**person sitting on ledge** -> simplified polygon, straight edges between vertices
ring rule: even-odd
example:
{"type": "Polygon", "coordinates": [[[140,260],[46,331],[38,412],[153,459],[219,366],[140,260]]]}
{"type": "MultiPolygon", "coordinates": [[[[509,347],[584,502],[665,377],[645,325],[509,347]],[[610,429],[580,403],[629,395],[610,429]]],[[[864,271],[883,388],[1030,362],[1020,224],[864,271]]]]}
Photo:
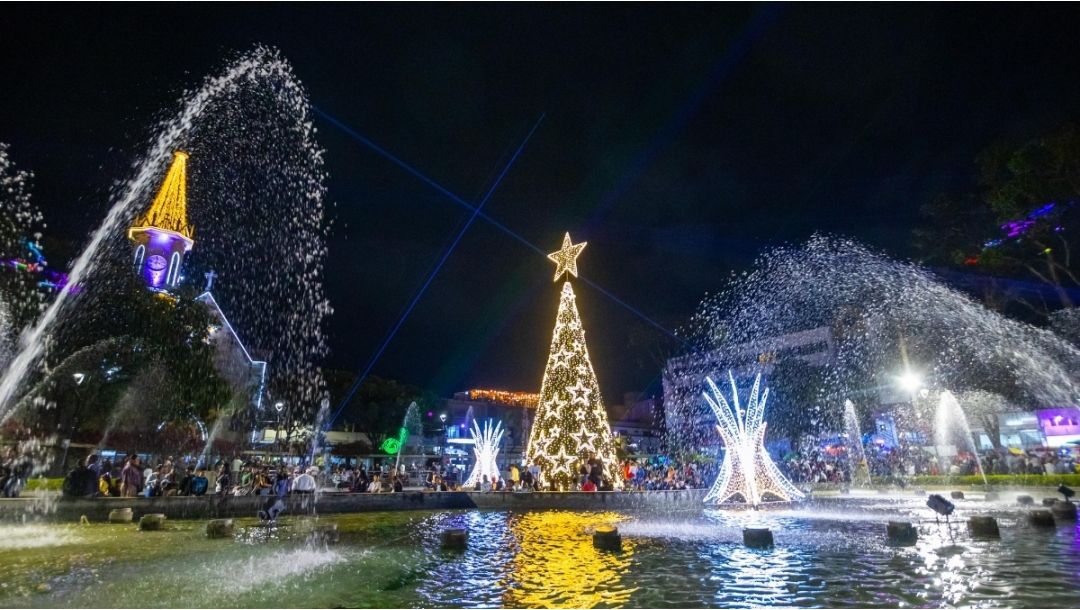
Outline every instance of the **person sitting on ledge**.
{"type": "Polygon", "coordinates": [[[178,485],[175,470],[169,463],[162,469],[159,487],[161,496],[175,496],[178,492],[178,485]]]}
{"type": "Polygon", "coordinates": [[[270,495],[271,485],[267,466],[263,465],[255,475],[253,485],[253,495],[266,496],[270,495]]]}
{"type": "Polygon", "coordinates": [[[370,481],[366,472],[363,468],[359,468],[353,482],[353,492],[366,492],[370,483],[370,481]]]}
{"type": "Polygon", "coordinates": [[[185,474],[181,479],[178,486],[178,495],[184,496],[193,495],[192,491],[192,487],[195,477],[195,470],[193,465],[188,465],[185,470],[185,474]]]}
{"type": "Polygon", "coordinates": [[[367,489],[369,493],[381,493],[381,483],[377,475],[372,477],[372,479],[367,489]]]}
{"type": "Polygon", "coordinates": [[[161,471],[162,467],[160,465],[156,468],[151,470],[151,473],[147,479],[142,494],[145,498],[161,496],[161,489],[160,485],[162,475],[161,471]]]}
{"type": "Polygon", "coordinates": [[[477,485],[477,491],[485,492],[492,492],[492,486],[490,481],[487,475],[483,475],[481,481],[477,485]]]}
{"type": "Polygon", "coordinates": [[[293,493],[300,494],[311,494],[315,492],[316,488],[316,482],[314,478],[310,473],[310,469],[296,477],[293,486],[293,493]]]}
{"type": "Polygon", "coordinates": [[[226,461],[221,463],[215,486],[215,495],[230,495],[230,491],[232,486],[230,463],[226,461]]]}
{"type": "Polygon", "coordinates": [[[403,492],[403,485],[400,478],[396,474],[393,478],[392,487],[393,492],[403,492]]]}
{"type": "Polygon", "coordinates": [[[111,497],[117,495],[112,474],[113,467],[111,461],[107,460],[102,463],[100,474],[97,481],[99,494],[105,497],[111,497]]]}
{"type": "Polygon", "coordinates": [[[498,478],[495,482],[493,487],[494,491],[507,491],[506,485],[503,478],[498,478]]]}

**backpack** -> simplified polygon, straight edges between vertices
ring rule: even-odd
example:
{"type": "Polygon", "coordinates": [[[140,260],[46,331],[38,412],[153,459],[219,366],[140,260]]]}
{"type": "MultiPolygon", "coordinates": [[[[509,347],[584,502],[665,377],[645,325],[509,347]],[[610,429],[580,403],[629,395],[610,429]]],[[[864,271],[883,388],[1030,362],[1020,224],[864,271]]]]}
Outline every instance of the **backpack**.
{"type": "Polygon", "coordinates": [[[191,492],[191,495],[198,496],[204,495],[206,493],[208,486],[208,481],[206,477],[197,476],[192,479],[190,488],[191,492]]]}

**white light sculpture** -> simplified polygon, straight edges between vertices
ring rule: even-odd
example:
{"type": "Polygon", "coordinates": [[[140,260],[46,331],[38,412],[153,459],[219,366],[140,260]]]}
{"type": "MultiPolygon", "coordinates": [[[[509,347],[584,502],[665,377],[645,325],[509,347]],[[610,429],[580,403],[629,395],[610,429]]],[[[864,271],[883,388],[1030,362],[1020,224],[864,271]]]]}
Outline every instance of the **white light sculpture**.
{"type": "Polygon", "coordinates": [[[766,423],[763,416],[768,394],[767,387],[759,396],[760,372],[756,377],[745,412],[741,407],[734,377],[729,370],[733,407],[726,399],[710,377],[705,377],[711,392],[702,393],[719,421],[718,429],[726,449],[720,472],[704,501],[723,504],[740,495],[744,502],[756,507],[761,504],[767,494],[783,502],[805,497],[776,467],[764,447],[766,423]]]}
{"type": "Polygon", "coordinates": [[[499,470],[496,462],[496,458],[503,435],[502,425],[499,421],[493,429],[491,419],[485,422],[483,430],[478,426],[477,421],[472,420],[472,432],[476,462],[471,474],[465,483],[465,487],[473,486],[482,480],[483,476],[487,475],[489,481],[493,481],[493,477],[499,477],[499,470]]]}

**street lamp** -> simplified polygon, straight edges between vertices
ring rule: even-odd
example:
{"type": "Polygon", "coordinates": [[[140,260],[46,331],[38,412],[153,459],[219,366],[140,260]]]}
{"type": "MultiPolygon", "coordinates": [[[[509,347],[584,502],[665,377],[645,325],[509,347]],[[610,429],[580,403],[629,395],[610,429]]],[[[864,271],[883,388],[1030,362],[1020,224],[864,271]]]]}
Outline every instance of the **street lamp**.
{"type": "Polygon", "coordinates": [[[277,413],[274,435],[274,445],[277,447],[278,451],[282,451],[281,442],[281,415],[285,406],[284,401],[276,401],[274,404],[274,408],[277,413]]]}
{"type": "Polygon", "coordinates": [[[71,375],[76,385],[75,393],[76,406],[68,436],[62,443],[64,451],[63,457],[61,463],[61,475],[66,469],[66,462],[70,443],[75,431],[78,427],[80,414],[83,407],[83,397],[78,388],[85,380],[87,376],[81,372],[76,372],[71,375]]]}
{"type": "Polygon", "coordinates": [[[912,395],[914,395],[917,391],[923,387],[923,378],[916,372],[908,370],[897,378],[898,383],[902,389],[912,395]]]}

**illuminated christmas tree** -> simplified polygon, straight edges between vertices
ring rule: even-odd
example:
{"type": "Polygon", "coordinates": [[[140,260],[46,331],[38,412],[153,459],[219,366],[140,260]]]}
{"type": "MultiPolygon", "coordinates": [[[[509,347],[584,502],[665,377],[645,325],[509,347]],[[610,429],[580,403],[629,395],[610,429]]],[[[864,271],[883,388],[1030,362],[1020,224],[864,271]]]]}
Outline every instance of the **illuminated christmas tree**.
{"type": "Polygon", "coordinates": [[[737,386],[733,375],[729,370],[729,378],[732,395],[732,404],[728,402],[711,377],[705,377],[711,392],[703,392],[703,396],[720,422],[717,426],[725,448],[724,458],[719,475],[705,498],[705,502],[725,503],[737,497],[745,503],[756,507],[768,498],[774,501],[789,501],[803,498],[803,494],[781,474],[764,447],[766,423],[764,419],[764,412],[769,393],[768,388],[759,394],[761,375],[757,374],[745,411],[740,403],[737,386]]]}
{"type": "MultiPolygon", "coordinates": [[[[541,388],[540,398],[526,453],[527,464],[539,466],[541,482],[546,486],[552,484],[561,489],[568,489],[578,481],[579,467],[583,460],[597,458],[603,463],[604,479],[617,487],[621,485],[612,437],[596,376],[591,365],[571,283],[567,280],[563,285],[550,351],[541,388]]],[[[561,250],[548,256],[557,266],[554,281],[558,281],[565,272],[577,277],[576,259],[586,244],[572,244],[567,232],[561,250]]]]}

